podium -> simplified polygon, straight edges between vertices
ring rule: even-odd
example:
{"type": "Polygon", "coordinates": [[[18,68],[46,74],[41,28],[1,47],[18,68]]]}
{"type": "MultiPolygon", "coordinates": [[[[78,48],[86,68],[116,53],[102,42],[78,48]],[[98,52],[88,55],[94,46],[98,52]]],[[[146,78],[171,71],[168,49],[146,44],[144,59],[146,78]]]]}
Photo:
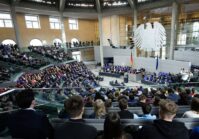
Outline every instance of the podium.
{"type": "Polygon", "coordinates": [[[128,73],[129,81],[138,82],[136,81],[141,81],[142,79],[142,74],[140,73],[136,74],[129,74],[128,73]]]}
{"type": "Polygon", "coordinates": [[[129,74],[128,73],[124,73],[124,83],[128,83],[129,79],[127,78],[129,78],[129,74]]]}

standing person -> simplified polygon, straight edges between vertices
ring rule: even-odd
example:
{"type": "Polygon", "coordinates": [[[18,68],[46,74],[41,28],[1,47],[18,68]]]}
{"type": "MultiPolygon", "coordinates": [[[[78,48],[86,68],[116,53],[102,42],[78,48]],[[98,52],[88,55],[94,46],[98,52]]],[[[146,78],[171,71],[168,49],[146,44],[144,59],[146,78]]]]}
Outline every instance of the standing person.
{"type": "Polygon", "coordinates": [[[11,114],[8,119],[8,127],[13,138],[32,139],[47,139],[45,138],[52,139],[53,137],[53,129],[49,122],[48,117],[47,119],[46,115],[41,112],[37,112],[34,108],[35,107],[34,92],[31,90],[23,90],[23,91],[17,94],[16,99],[17,104],[20,108],[21,109],[11,114]]]}
{"type": "Polygon", "coordinates": [[[173,121],[174,118],[178,109],[176,103],[170,100],[161,100],[159,106],[160,106],[160,110],[159,113],[160,119],[158,120],[154,120],[153,124],[151,125],[145,126],[141,129],[139,137],[139,139],[189,139],[189,135],[188,131],[183,123],[173,121]]]}
{"type": "Polygon", "coordinates": [[[57,139],[95,139],[97,135],[97,130],[93,127],[85,124],[85,122],[82,118],[84,110],[84,104],[83,100],[81,96],[72,96],[72,97],[67,100],[69,101],[66,101],[65,105],[64,105],[67,112],[69,113],[70,117],[69,121],[60,126],[55,129],[55,134],[54,138],[57,139]]]}
{"type": "Polygon", "coordinates": [[[127,134],[123,132],[121,123],[120,122],[120,118],[118,114],[116,113],[109,113],[106,118],[104,124],[104,130],[103,135],[97,137],[97,139],[132,139],[131,135],[127,134]]]}

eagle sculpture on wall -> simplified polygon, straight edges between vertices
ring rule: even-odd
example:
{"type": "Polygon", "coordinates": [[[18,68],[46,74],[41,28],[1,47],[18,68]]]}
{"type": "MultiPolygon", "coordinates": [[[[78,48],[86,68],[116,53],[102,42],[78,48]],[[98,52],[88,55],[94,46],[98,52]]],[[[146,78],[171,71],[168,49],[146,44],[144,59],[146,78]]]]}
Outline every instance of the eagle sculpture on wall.
{"type": "Polygon", "coordinates": [[[150,23],[149,22],[145,24],[141,24],[135,31],[134,37],[135,45],[135,46],[143,50],[150,51],[154,50],[155,51],[160,49],[164,44],[165,39],[166,41],[166,31],[162,24],[158,22],[150,23]]]}

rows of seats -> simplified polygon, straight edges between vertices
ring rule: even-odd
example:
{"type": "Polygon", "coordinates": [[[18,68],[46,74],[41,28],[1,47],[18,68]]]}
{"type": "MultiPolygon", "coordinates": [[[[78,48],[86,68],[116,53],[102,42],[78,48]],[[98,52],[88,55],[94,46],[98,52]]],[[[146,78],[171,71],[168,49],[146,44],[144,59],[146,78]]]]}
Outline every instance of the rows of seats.
{"type": "MultiPolygon", "coordinates": [[[[149,125],[153,123],[153,120],[145,119],[122,119],[121,122],[124,126],[134,125],[135,126],[140,126],[149,125]]],[[[193,127],[199,126],[199,118],[175,118],[174,121],[176,121],[184,123],[188,130],[189,129],[193,129],[193,127]]],[[[85,123],[88,125],[90,125],[94,127],[99,131],[103,131],[104,125],[104,119],[85,119],[85,123]]],[[[52,117],[51,122],[54,128],[56,128],[62,124],[68,121],[68,120],[65,119],[53,118],[52,117]]]]}
{"type": "Polygon", "coordinates": [[[182,82],[181,77],[181,75],[176,75],[169,73],[160,72],[158,75],[156,73],[150,74],[145,75],[144,79],[145,81],[149,81],[155,83],[163,84],[170,83],[177,83],[175,82],[179,83],[182,82]]]}
{"type": "MultiPolygon", "coordinates": [[[[39,105],[41,106],[37,106],[37,109],[44,111],[45,113],[52,116],[52,117],[56,117],[59,113],[58,114],[58,109],[62,109],[64,107],[56,107],[48,106],[50,107],[43,105],[39,105]]],[[[190,110],[190,106],[188,105],[184,105],[186,106],[179,106],[176,116],[177,118],[181,118],[186,111],[190,110]]],[[[143,115],[143,112],[141,107],[129,107],[128,110],[129,111],[132,113],[141,116],[139,115],[143,115]]],[[[88,117],[94,113],[94,108],[92,107],[85,107],[84,112],[84,118],[90,118],[88,117]]],[[[151,113],[152,115],[156,115],[158,118],[159,114],[159,107],[152,107],[151,113]]],[[[119,112],[120,110],[120,108],[118,107],[112,107],[107,109],[107,112],[119,112]]]]}
{"type": "Polygon", "coordinates": [[[102,72],[116,74],[120,75],[124,75],[124,73],[137,74],[146,72],[144,71],[146,70],[142,68],[138,69],[133,69],[132,67],[126,66],[113,65],[105,64],[102,68],[102,72]]]}
{"type": "Polygon", "coordinates": [[[34,68],[38,68],[43,66],[49,64],[49,63],[41,59],[35,58],[34,58],[30,56],[26,53],[21,53],[19,50],[18,46],[16,45],[5,45],[1,44],[0,47],[0,60],[1,60],[12,63],[20,65],[22,65],[34,68]]]}
{"type": "MultiPolygon", "coordinates": [[[[41,72],[35,73],[28,73],[23,75],[18,79],[17,83],[17,87],[19,87],[24,88],[22,87],[29,88],[53,88],[72,87],[79,87],[83,86],[92,87],[97,85],[94,74],[82,63],[84,62],[74,62],[66,64],[61,64],[56,66],[52,66],[40,71],[41,72]]],[[[80,90],[85,91],[80,88],[77,90],[82,91],[80,90]]],[[[58,91],[57,94],[59,94],[58,91]]]]}
{"type": "Polygon", "coordinates": [[[50,58],[58,61],[65,61],[73,59],[71,58],[70,58],[68,54],[64,51],[65,50],[58,47],[41,46],[29,46],[28,49],[32,52],[34,52],[50,58]]]}
{"type": "Polygon", "coordinates": [[[11,77],[10,72],[9,70],[2,67],[0,67],[0,82],[6,81],[10,80],[10,75],[11,77]]]}

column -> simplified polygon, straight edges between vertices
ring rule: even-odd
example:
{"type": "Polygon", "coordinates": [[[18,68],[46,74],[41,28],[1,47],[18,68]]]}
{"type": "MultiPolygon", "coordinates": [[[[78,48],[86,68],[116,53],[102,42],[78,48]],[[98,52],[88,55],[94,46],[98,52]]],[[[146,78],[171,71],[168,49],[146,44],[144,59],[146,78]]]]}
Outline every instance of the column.
{"type": "Polygon", "coordinates": [[[101,67],[105,66],[104,65],[104,61],[103,50],[103,38],[102,25],[102,16],[100,13],[98,16],[99,27],[99,31],[100,43],[100,53],[101,67]]]}
{"type": "Polygon", "coordinates": [[[178,22],[177,24],[178,20],[178,6],[176,2],[173,2],[172,7],[172,15],[171,28],[171,32],[170,47],[170,52],[169,59],[173,60],[174,58],[174,49],[177,44],[177,28],[178,22]]]}
{"type": "Polygon", "coordinates": [[[10,8],[11,8],[11,14],[13,25],[16,38],[16,42],[19,48],[23,47],[23,45],[20,34],[19,27],[17,21],[16,13],[15,6],[13,3],[10,8]]]}
{"type": "Polygon", "coordinates": [[[60,17],[61,29],[61,33],[62,41],[64,45],[65,47],[66,45],[66,36],[65,32],[64,21],[63,12],[60,12],[60,17]]]}
{"type": "MultiPolygon", "coordinates": [[[[137,29],[137,10],[134,6],[133,15],[133,22],[134,20],[133,25],[133,36],[134,38],[136,27],[137,29]]],[[[134,46],[134,56],[136,59],[137,55],[137,48],[138,47],[134,46]]],[[[135,43],[135,42],[134,41],[134,43],[135,43]]]]}

